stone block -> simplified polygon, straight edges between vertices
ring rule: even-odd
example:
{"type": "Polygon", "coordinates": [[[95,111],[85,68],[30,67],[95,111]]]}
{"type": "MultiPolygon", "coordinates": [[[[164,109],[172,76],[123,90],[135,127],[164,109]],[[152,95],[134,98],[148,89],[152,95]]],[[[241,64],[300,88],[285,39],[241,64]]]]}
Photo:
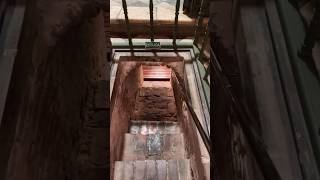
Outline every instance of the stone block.
{"type": "Polygon", "coordinates": [[[109,132],[108,132],[107,128],[93,128],[95,129],[91,129],[92,137],[92,139],[90,149],[89,162],[93,165],[97,166],[98,167],[106,167],[108,162],[107,161],[107,157],[109,145],[108,136],[109,132]]]}
{"type": "Polygon", "coordinates": [[[110,82],[105,80],[102,80],[97,82],[94,97],[94,108],[99,109],[106,109],[110,107],[110,101],[109,96],[110,90],[109,85],[110,87],[110,82]]]}
{"type": "Polygon", "coordinates": [[[104,128],[108,127],[109,119],[109,109],[106,110],[94,111],[89,112],[85,122],[85,126],[88,127],[104,128]]]}
{"type": "Polygon", "coordinates": [[[107,168],[85,168],[87,169],[83,169],[80,171],[79,180],[94,180],[109,179],[108,171],[107,168]]]}

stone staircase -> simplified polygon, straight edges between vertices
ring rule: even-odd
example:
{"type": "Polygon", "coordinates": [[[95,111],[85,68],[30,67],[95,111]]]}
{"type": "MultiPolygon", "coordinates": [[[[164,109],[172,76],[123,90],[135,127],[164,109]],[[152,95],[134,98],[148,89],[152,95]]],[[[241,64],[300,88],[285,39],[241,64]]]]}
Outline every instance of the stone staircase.
{"type": "Polygon", "coordinates": [[[125,134],[125,140],[122,161],[115,161],[114,178],[116,180],[190,180],[192,179],[189,159],[187,159],[187,155],[185,150],[184,137],[177,122],[171,121],[131,121],[131,126],[128,133],[125,134]]]}

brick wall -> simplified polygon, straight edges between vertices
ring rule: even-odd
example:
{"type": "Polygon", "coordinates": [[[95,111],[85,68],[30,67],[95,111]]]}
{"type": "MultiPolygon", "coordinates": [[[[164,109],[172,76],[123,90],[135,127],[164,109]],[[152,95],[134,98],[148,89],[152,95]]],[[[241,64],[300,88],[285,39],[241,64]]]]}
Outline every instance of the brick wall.
{"type": "Polygon", "coordinates": [[[172,88],[170,87],[140,87],[138,95],[137,93],[135,107],[133,115],[133,119],[139,120],[154,121],[176,121],[176,109],[175,100],[173,96],[172,88]]]}

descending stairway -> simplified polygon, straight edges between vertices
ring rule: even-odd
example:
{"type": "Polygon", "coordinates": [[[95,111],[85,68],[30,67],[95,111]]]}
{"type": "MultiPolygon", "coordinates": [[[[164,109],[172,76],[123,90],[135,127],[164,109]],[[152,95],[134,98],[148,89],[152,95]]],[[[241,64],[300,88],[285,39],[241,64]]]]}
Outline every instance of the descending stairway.
{"type": "Polygon", "coordinates": [[[191,180],[191,174],[190,163],[185,150],[184,137],[177,122],[165,121],[132,121],[130,130],[125,136],[125,140],[122,161],[116,161],[115,166],[115,180],[191,180]]]}
{"type": "Polygon", "coordinates": [[[177,113],[174,95],[170,80],[171,74],[171,69],[160,66],[142,66],[144,81],[137,94],[135,104],[131,118],[130,127],[125,135],[123,146],[123,152],[121,161],[115,161],[114,176],[114,180],[192,180],[190,164],[187,153],[185,149],[185,143],[184,136],[177,121],[177,113]]]}

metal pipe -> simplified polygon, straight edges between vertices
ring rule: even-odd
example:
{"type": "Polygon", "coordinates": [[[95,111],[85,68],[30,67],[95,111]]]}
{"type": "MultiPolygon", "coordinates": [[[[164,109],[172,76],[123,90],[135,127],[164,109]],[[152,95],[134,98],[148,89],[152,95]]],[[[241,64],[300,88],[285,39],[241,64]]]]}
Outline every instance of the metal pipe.
{"type": "MultiPolygon", "coordinates": [[[[208,26],[209,26],[207,23],[206,28],[204,38],[202,42],[200,53],[199,57],[199,61],[203,64],[204,64],[203,61],[204,51],[206,48],[209,37],[209,31],[208,26]]],[[[206,80],[207,80],[208,76],[209,76],[210,66],[208,66],[208,68],[206,70],[205,75],[203,79],[206,80]]]]}
{"type": "Polygon", "coordinates": [[[149,6],[150,14],[150,24],[151,36],[151,40],[153,43],[154,39],[154,28],[153,13],[153,0],[150,0],[149,6]]]}
{"type": "Polygon", "coordinates": [[[194,39],[194,44],[196,44],[198,40],[198,34],[200,29],[201,29],[203,21],[204,11],[204,5],[206,2],[206,0],[202,0],[201,3],[199,12],[197,20],[197,23],[195,28],[194,39]]]}
{"type": "Polygon", "coordinates": [[[208,23],[205,30],[205,32],[204,39],[203,39],[200,51],[199,57],[199,61],[203,63],[202,61],[204,53],[205,47],[206,49],[207,41],[209,36],[208,27],[208,23]]]}
{"type": "Polygon", "coordinates": [[[173,46],[175,50],[177,47],[176,43],[176,39],[178,31],[178,20],[179,14],[180,4],[180,0],[177,0],[176,3],[175,18],[174,26],[173,39],[173,46]]]}
{"type": "Polygon", "coordinates": [[[209,136],[205,133],[205,131],[202,126],[199,119],[194,111],[192,106],[191,101],[185,93],[186,92],[187,92],[183,85],[182,84],[182,79],[173,69],[172,74],[173,78],[175,79],[178,86],[178,89],[182,96],[182,97],[186,103],[189,110],[191,114],[193,121],[195,124],[203,141],[206,148],[208,152],[210,157],[211,157],[211,151],[210,147],[211,143],[209,136]]]}
{"type": "Polygon", "coordinates": [[[132,51],[133,47],[133,46],[131,34],[129,22],[128,13],[126,0],[122,0],[122,3],[125,17],[125,21],[127,28],[127,32],[129,43],[130,48],[132,51]]]}

